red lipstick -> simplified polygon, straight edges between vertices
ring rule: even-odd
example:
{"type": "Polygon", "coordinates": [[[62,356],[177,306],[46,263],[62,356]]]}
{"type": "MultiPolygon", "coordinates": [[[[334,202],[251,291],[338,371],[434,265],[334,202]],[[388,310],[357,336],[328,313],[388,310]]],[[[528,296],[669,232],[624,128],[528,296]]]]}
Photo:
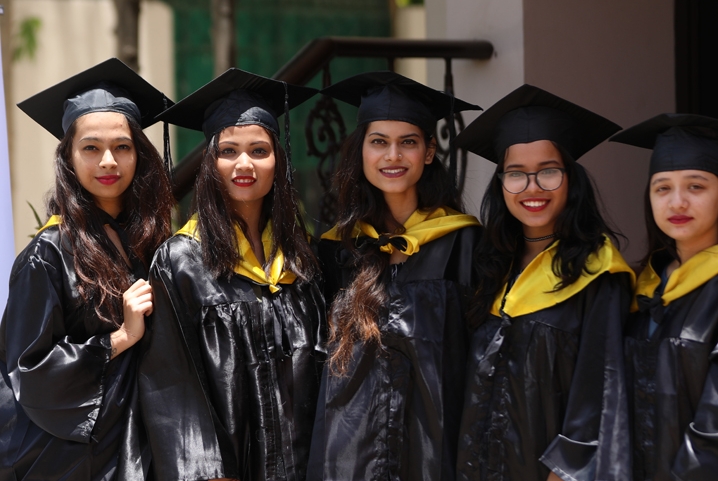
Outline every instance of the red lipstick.
{"type": "Polygon", "coordinates": [[[106,176],[102,176],[96,177],[97,180],[104,185],[111,185],[119,181],[120,177],[119,175],[104,175],[106,176]]]}
{"type": "Polygon", "coordinates": [[[693,217],[682,215],[675,215],[668,218],[669,222],[673,223],[671,224],[679,225],[687,223],[692,220],[693,220],[693,217]]]}
{"type": "Polygon", "coordinates": [[[232,182],[238,187],[251,187],[256,181],[256,179],[251,176],[237,176],[232,179],[232,182]]]}

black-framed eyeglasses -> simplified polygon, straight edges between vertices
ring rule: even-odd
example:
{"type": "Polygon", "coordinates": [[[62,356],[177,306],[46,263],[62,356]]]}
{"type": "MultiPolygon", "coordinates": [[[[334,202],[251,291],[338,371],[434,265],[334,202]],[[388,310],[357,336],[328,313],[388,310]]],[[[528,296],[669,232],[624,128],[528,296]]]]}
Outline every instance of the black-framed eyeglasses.
{"type": "Polygon", "coordinates": [[[551,167],[534,172],[508,171],[497,174],[502,183],[504,189],[508,192],[513,194],[517,194],[522,192],[528,188],[530,180],[530,176],[534,176],[537,186],[545,191],[552,191],[557,189],[561,186],[564,176],[565,168],[551,167]]]}

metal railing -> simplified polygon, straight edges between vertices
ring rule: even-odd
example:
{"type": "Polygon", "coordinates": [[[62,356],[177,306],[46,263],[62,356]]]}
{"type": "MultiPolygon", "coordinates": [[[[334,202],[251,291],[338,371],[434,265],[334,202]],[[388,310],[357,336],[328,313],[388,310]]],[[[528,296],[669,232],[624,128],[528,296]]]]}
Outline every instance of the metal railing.
{"type": "MultiPolygon", "coordinates": [[[[394,70],[394,63],[396,58],[440,58],[445,60],[444,91],[453,94],[452,59],[489,60],[495,51],[491,42],[480,40],[418,40],[364,37],[321,37],[313,40],[306,45],[289,61],[273,75],[275,79],[298,85],[304,85],[322,71],[322,87],[331,86],[330,66],[332,59],[340,57],[386,58],[388,70],[394,70]]],[[[309,114],[305,127],[309,155],[319,158],[317,172],[324,192],[320,205],[319,221],[328,225],[333,224],[333,211],[336,201],[331,191],[331,177],[336,167],[340,146],[346,135],[345,124],[332,98],[322,96],[309,114]]],[[[173,168],[173,193],[178,201],[191,191],[201,162],[203,146],[199,145],[188,154],[173,168]]],[[[447,123],[437,129],[438,153],[447,157],[449,152],[447,123]]],[[[459,157],[461,175],[458,181],[458,189],[463,190],[467,157],[465,151],[459,157]]],[[[465,127],[461,113],[455,113],[455,120],[457,133],[465,127]]]]}

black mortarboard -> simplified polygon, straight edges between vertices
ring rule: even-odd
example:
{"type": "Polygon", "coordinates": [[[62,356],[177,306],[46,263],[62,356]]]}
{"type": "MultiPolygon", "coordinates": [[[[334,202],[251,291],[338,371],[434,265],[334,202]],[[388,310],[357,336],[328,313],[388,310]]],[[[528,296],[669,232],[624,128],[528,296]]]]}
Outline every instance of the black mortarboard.
{"type": "Polygon", "coordinates": [[[231,67],[219,76],[183,99],[171,108],[161,114],[158,119],[189,129],[203,131],[207,140],[228,126],[257,124],[267,128],[279,137],[280,133],[277,118],[289,110],[299,105],[315,95],[318,91],[312,88],[292,85],[231,67]]]}
{"type": "Polygon", "coordinates": [[[264,77],[235,68],[230,68],[221,75],[189,95],[161,114],[157,119],[190,129],[202,131],[207,141],[228,126],[259,125],[280,136],[278,117],[285,113],[285,149],[288,163],[287,176],[290,183],[292,179],[289,110],[301,104],[316,94],[318,90],[312,88],[292,85],[285,82],[264,77]]]}
{"type": "Polygon", "coordinates": [[[341,81],[322,90],[323,94],[358,107],[357,121],[359,125],[374,121],[385,120],[394,120],[407,122],[416,125],[429,134],[433,133],[438,120],[448,117],[453,112],[468,110],[482,110],[479,106],[471,104],[390,71],[381,71],[360,74],[341,81]]]}
{"type": "Polygon", "coordinates": [[[525,84],[501,99],[483,113],[457,136],[455,145],[475,153],[497,164],[508,147],[515,144],[532,142],[540,140],[548,140],[558,143],[576,160],[622,127],[601,116],[539,88],[525,84]]]}
{"type": "Polygon", "coordinates": [[[167,97],[118,59],[112,58],[69,78],[19,103],[18,107],[57,138],[61,140],[67,129],[77,118],[88,113],[107,111],[122,113],[135,120],[143,129],[157,122],[155,117],[172,103],[167,97]]]}
{"type": "Polygon", "coordinates": [[[654,117],[616,134],[609,140],[654,150],[650,161],[649,176],[659,172],[682,170],[702,170],[718,175],[718,119],[699,115],[666,113],[654,117]]]}

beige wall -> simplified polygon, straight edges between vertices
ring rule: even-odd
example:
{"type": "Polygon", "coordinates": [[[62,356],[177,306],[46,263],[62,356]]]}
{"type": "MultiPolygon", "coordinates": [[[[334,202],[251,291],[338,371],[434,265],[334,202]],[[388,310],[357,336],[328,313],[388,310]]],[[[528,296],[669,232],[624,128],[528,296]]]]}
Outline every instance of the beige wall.
{"type": "MultiPolygon", "coordinates": [[[[452,65],[455,93],[457,97],[486,108],[523,83],[524,72],[523,11],[521,0],[426,0],[427,12],[427,32],[429,38],[470,39],[490,41],[494,45],[495,51],[494,57],[487,61],[455,60],[452,65]]],[[[480,157],[470,153],[464,199],[466,209],[473,214],[478,214],[484,190],[494,172],[494,165],[480,157]]],[[[444,60],[431,60],[429,64],[429,84],[436,88],[443,88],[444,60]]],[[[467,124],[477,116],[479,112],[464,112],[463,116],[467,124]]]]}
{"type": "MultiPolygon", "coordinates": [[[[524,0],[525,82],[544,88],[609,118],[625,128],[660,113],[675,111],[673,0],[603,0],[599,1],[551,0],[524,0]]],[[[624,254],[629,262],[638,261],[645,249],[642,196],[647,180],[649,151],[613,143],[604,143],[583,157],[581,162],[593,174],[610,216],[631,242],[624,254]]]]}
{"type": "MultiPolygon", "coordinates": [[[[393,36],[396,38],[411,39],[426,39],[426,8],[422,5],[411,5],[404,7],[395,9],[394,14],[394,20],[393,36]]],[[[417,59],[396,59],[394,67],[396,72],[424,84],[427,84],[427,63],[426,59],[415,58],[417,59]]]]}
{"type": "MultiPolygon", "coordinates": [[[[14,29],[26,17],[39,17],[42,23],[38,38],[39,46],[34,60],[25,58],[12,64],[10,75],[11,89],[7,100],[9,119],[11,124],[10,153],[14,224],[16,251],[22,250],[36,229],[36,223],[27,202],[31,203],[44,219],[44,196],[53,184],[53,157],[58,141],[17,108],[14,104],[74,74],[115,55],[116,43],[114,32],[116,17],[112,0],[15,0],[9,13],[14,29]]],[[[142,76],[173,98],[172,12],[161,2],[148,1],[143,3],[140,31],[140,65],[142,76]]],[[[161,126],[150,128],[150,138],[161,149],[161,126]]]]}
{"type": "MultiPolygon", "coordinates": [[[[435,38],[485,39],[492,42],[496,52],[494,58],[486,62],[456,61],[454,69],[456,95],[487,108],[504,95],[524,83],[534,84],[593,110],[626,127],[659,113],[675,110],[673,14],[673,0],[586,0],[427,0],[427,37],[435,38]]],[[[634,262],[643,254],[644,244],[642,194],[647,178],[647,162],[651,152],[616,144],[604,143],[583,158],[582,162],[594,176],[610,216],[632,243],[623,251],[629,261],[634,262]]],[[[465,200],[469,211],[477,212],[483,192],[492,172],[492,165],[474,156],[468,176],[465,200]]],[[[430,61],[428,78],[429,84],[440,89],[444,63],[430,61]]]]}

